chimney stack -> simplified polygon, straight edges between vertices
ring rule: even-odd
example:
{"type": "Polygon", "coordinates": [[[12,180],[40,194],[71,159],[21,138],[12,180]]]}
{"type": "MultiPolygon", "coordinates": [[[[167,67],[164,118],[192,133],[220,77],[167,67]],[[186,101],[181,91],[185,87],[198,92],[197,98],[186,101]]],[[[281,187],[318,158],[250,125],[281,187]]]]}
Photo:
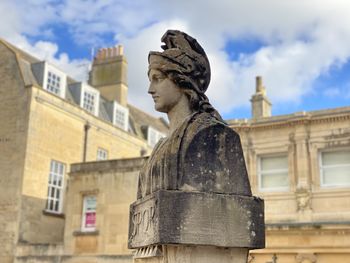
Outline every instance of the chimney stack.
{"type": "Polygon", "coordinates": [[[106,99],[110,101],[116,101],[120,104],[125,107],[127,106],[127,94],[128,90],[127,77],[127,62],[125,57],[123,53],[123,46],[119,45],[118,46],[107,48],[103,48],[99,49],[93,61],[92,67],[89,76],[89,84],[99,90],[102,96],[106,99]]]}
{"type": "Polygon", "coordinates": [[[256,80],[256,93],[252,96],[251,100],[252,116],[253,119],[257,119],[265,117],[271,117],[271,107],[272,105],[268,99],[266,95],[266,90],[264,86],[263,87],[262,77],[257,75],[256,80]]]}

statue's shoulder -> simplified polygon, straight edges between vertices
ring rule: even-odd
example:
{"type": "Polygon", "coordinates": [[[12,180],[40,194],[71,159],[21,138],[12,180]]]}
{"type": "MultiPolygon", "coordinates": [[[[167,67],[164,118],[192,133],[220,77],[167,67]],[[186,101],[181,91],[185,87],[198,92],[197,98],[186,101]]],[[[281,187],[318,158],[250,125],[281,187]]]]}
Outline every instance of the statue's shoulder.
{"type": "Polygon", "coordinates": [[[181,158],[180,162],[181,180],[180,188],[183,190],[232,194],[251,195],[249,182],[245,165],[242,148],[239,135],[224,123],[207,114],[200,114],[193,119],[192,122],[188,125],[180,152],[181,158]]]}
{"type": "Polygon", "coordinates": [[[187,128],[186,133],[185,139],[188,143],[194,139],[195,137],[200,136],[212,135],[227,134],[231,135],[233,137],[238,137],[239,139],[239,135],[231,128],[225,123],[217,119],[210,114],[208,113],[200,113],[196,115],[195,115],[190,122],[187,128]]]}

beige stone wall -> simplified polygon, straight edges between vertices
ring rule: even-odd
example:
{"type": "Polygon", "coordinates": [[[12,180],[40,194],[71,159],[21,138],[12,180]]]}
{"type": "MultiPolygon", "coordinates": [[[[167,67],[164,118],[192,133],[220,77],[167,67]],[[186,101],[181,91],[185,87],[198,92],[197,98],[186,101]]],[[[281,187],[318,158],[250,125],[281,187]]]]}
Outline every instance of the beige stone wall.
{"type": "Polygon", "coordinates": [[[21,181],[23,173],[24,156],[26,148],[27,121],[28,115],[27,110],[29,106],[28,91],[24,88],[18,65],[15,60],[16,55],[0,43],[0,144],[0,183],[1,187],[0,196],[0,220],[1,224],[0,229],[0,262],[5,263],[13,261],[13,252],[18,233],[18,220],[20,212],[20,191],[22,183],[21,181]]]}
{"type": "Polygon", "coordinates": [[[350,221],[350,191],[349,187],[320,187],[319,152],[326,149],[350,149],[350,128],[348,127],[350,115],[349,112],[346,119],[342,118],[331,120],[327,120],[311,122],[286,123],[282,125],[259,126],[249,129],[235,128],[241,134],[241,138],[244,149],[247,166],[253,193],[265,199],[266,203],[266,220],[270,223],[295,221],[293,222],[306,221],[304,222],[320,221],[350,221]],[[257,164],[259,156],[279,154],[282,153],[288,155],[289,172],[289,182],[290,186],[288,191],[278,192],[263,192],[258,189],[258,183],[257,164]],[[301,209],[300,205],[302,201],[299,192],[306,188],[306,194],[310,199],[305,209],[301,209]]]}
{"type": "MultiPolygon", "coordinates": [[[[131,251],[127,249],[129,211],[129,207],[132,202],[136,200],[136,194],[138,173],[144,161],[144,158],[120,160],[73,165],[69,180],[69,188],[67,194],[67,200],[71,200],[67,203],[66,214],[66,222],[64,239],[65,255],[84,256],[94,255],[119,256],[125,260],[125,258],[131,259],[131,251]],[[98,233],[85,233],[81,231],[83,199],[84,195],[94,194],[97,198],[97,210],[96,229],[98,233]]],[[[126,262],[121,260],[117,260],[113,262],[126,262]]]]}
{"type": "Polygon", "coordinates": [[[28,244],[22,243],[17,246],[15,262],[22,263],[51,262],[78,263],[132,263],[132,257],[131,250],[127,249],[129,211],[129,205],[136,200],[136,191],[137,187],[138,173],[146,158],[132,158],[128,159],[73,164],[68,181],[68,188],[66,194],[67,201],[65,212],[64,242],[56,244],[52,242],[45,244],[28,244]],[[92,194],[97,197],[97,206],[96,231],[92,232],[83,232],[81,228],[82,220],[83,200],[84,196],[92,194]]]}
{"type": "Polygon", "coordinates": [[[86,157],[86,161],[95,161],[97,157],[97,151],[98,147],[108,150],[109,159],[139,157],[142,148],[148,149],[146,142],[88,113],[79,107],[36,87],[32,87],[30,112],[28,134],[28,142],[26,153],[25,166],[22,189],[23,194],[21,223],[20,228],[20,241],[34,243],[42,243],[63,242],[64,216],[57,216],[43,212],[46,202],[50,165],[51,159],[64,163],[68,174],[70,163],[83,162],[84,136],[84,127],[87,122],[90,126],[88,133],[86,157]]]}
{"type": "Polygon", "coordinates": [[[54,262],[61,263],[116,263],[132,263],[132,257],[129,253],[129,255],[68,255],[64,254],[64,248],[62,244],[58,245],[50,244],[44,244],[30,245],[21,243],[17,246],[16,253],[16,257],[13,263],[50,263],[54,262]]]}
{"type": "Polygon", "coordinates": [[[240,133],[251,183],[254,194],[265,199],[265,214],[267,226],[266,239],[266,249],[251,252],[254,257],[251,262],[258,263],[273,262],[272,257],[275,253],[279,262],[350,262],[350,187],[321,187],[320,182],[319,155],[320,151],[332,149],[350,149],[350,130],[349,126],[350,110],[329,110],[324,116],[299,118],[292,116],[288,119],[271,121],[272,119],[254,123],[232,126],[240,133]],[[258,189],[258,173],[257,164],[259,156],[279,154],[284,153],[288,155],[289,190],[278,192],[264,192],[258,189]],[[298,255],[305,253],[315,253],[317,261],[308,261],[301,256],[297,259],[298,255]]]}
{"type": "Polygon", "coordinates": [[[267,231],[267,241],[265,249],[252,251],[251,256],[251,263],[260,263],[273,262],[272,258],[275,254],[277,258],[276,262],[304,263],[349,262],[350,258],[350,228],[349,224],[340,225],[334,226],[316,226],[288,227],[269,227],[267,231]]]}

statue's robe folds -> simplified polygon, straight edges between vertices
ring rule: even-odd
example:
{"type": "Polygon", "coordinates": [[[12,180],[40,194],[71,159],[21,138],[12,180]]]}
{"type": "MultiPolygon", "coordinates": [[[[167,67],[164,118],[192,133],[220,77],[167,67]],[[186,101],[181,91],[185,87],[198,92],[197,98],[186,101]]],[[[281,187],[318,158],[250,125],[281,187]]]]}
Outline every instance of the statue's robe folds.
{"type": "Polygon", "coordinates": [[[140,199],[160,189],[167,190],[172,190],[217,193],[251,196],[250,186],[239,135],[225,124],[219,121],[208,113],[194,113],[185,120],[171,135],[166,138],[161,139],[155,147],[151,155],[140,172],[137,198],[140,199]]]}

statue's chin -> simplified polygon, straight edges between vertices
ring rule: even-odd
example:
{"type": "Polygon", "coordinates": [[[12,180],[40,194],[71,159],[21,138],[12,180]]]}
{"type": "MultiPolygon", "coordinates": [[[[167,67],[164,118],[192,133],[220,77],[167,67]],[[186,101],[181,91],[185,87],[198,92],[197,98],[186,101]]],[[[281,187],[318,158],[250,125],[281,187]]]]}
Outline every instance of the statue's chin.
{"type": "Polygon", "coordinates": [[[156,104],[154,106],[155,110],[159,112],[166,113],[169,111],[163,107],[159,106],[156,104]]]}

